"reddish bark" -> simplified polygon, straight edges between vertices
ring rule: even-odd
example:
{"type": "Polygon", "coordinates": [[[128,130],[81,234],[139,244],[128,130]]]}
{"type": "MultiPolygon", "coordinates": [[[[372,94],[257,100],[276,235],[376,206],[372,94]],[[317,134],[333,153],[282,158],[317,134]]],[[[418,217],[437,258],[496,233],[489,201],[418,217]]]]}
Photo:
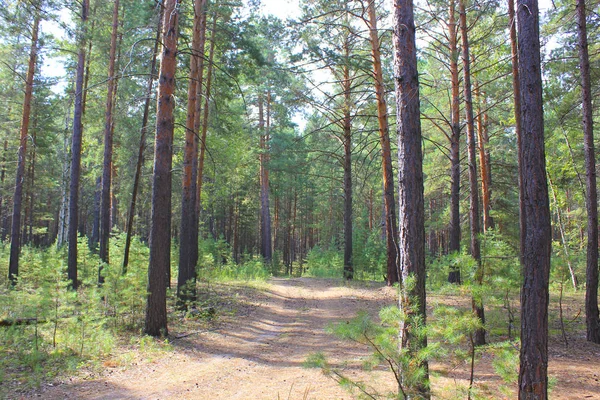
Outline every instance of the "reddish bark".
{"type": "Polygon", "coordinates": [[[178,283],[177,290],[180,304],[184,305],[186,301],[195,301],[195,287],[198,239],[198,219],[196,205],[197,188],[198,134],[195,122],[200,111],[196,106],[201,100],[199,96],[203,91],[197,89],[202,87],[202,78],[198,79],[202,71],[199,71],[199,59],[203,58],[204,46],[203,40],[206,20],[203,16],[205,1],[198,0],[194,1],[194,20],[192,44],[192,54],[190,60],[190,67],[185,141],[182,182],[182,207],[178,283]]]}
{"type": "Polygon", "coordinates": [[[40,8],[42,4],[38,4],[34,6],[35,12],[32,30],[32,35],[27,74],[25,84],[25,93],[20,134],[20,145],[18,153],[18,159],[15,188],[13,199],[13,212],[11,234],[11,241],[9,267],[8,276],[11,284],[15,285],[19,267],[20,239],[21,213],[23,194],[23,185],[25,177],[25,167],[27,151],[27,146],[34,78],[38,49],[38,36],[41,13],[40,8]]]}
{"type": "Polygon", "coordinates": [[[587,210],[587,251],[585,308],[586,312],[586,339],[594,343],[600,343],[600,320],[598,304],[598,221],[596,167],[593,128],[593,116],[590,67],[588,45],[585,0],[577,0],[577,15],[580,69],[582,89],[582,104],[584,143],[586,166],[586,188],[587,196],[586,200],[587,210]]]}
{"type": "Polygon", "coordinates": [[[391,147],[389,135],[388,113],[385,95],[385,89],[383,81],[383,74],[381,62],[380,47],[377,25],[377,19],[374,0],[369,0],[368,9],[370,34],[373,65],[373,74],[375,82],[375,90],[377,101],[377,108],[379,129],[380,143],[382,151],[382,161],[383,179],[385,227],[387,262],[387,284],[392,285],[399,281],[398,255],[397,240],[397,226],[395,206],[392,161],[391,158],[391,147]]]}
{"type": "Polygon", "coordinates": [[[490,155],[488,147],[489,139],[487,131],[487,123],[485,115],[485,111],[482,111],[481,104],[483,101],[484,109],[486,104],[485,95],[481,93],[477,82],[475,82],[474,89],[474,94],[478,105],[477,120],[478,149],[480,165],[481,186],[482,192],[483,230],[485,232],[493,228],[494,224],[491,215],[491,183],[490,160],[490,155]]]}
{"type": "Polygon", "coordinates": [[[163,46],[160,65],[154,159],[154,165],[152,199],[152,211],[149,243],[150,247],[150,258],[148,272],[148,291],[144,333],[153,336],[164,336],[168,335],[166,304],[166,292],[170,268],[171,208],[171,179],[174,120],[173,112],[174,108],[175,73],[177,64],[177,51],[179,8],[179,0],[166,0],[164,6],[163,35],[163,46]]]}

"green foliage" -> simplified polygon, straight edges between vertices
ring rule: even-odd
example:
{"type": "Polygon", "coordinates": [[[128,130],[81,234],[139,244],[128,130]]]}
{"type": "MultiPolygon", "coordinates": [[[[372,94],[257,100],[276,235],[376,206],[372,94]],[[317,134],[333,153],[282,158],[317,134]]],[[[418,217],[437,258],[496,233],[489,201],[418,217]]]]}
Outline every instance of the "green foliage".
{"type": "Polygon", "coordinates": [[[223,239],[216,240],[208,239],[199,241],[199,259],[197,271],[199,280],[217,281],[236,280],[267,280],[271,275],[271,271],[260,259],[251,257],[246,257],[238,264],[233,260],[229,244],[223,239]]]}
{"type": "Polygon", "coordinates": [[[316,246],[310,250],[307,256],[307,266],[304,274],[305,276],[325,278],[338,278],[343,276],[343,254],[338,250],[334,248],[323,248],[316,246]]]}
{"type": "Polygon", "coordinates": [[[399,341],[401,324],[409,324],[411,340],[415,342],[423,341],[427,333],[427,329],[424,323],[413,313],[407,313],[394,306],[383,308],[379,314],[379,322],[375,321],[365,312],[361,312],[353,319],[329,327],[329,332],[341,338],[369,346],[373,351],[372,355],[362,363],[363,368],[368,371],[382,364],[390,368],[396,378],[399,389],[398,393],[378,393],[377,389],[369,386],[364,382],[356,381],[344,375],[343,371],[330,367],[322,354],[313,354],[307,359],[306,366],[320,368],[326,375],[331,376],[343,386],[352,390],[356,390],[367,398],[381,397],[402,399],[411,394],[417,394],[417,388],[423,385],[427,386],[426,373],[423,363],[430,359],[439,347],[435,344],[416,350],[411,346],[401,346],[399,341]]]}
{"type": "MultiPolygon", "coordinates": [[[[138,240],[133,239],[128,274],[122,275],[119,261],[109,265],[103,265],[104,285],[97,287],[98,268],[101,264],[99,258],[87,249],[87,244],[80,240],[79,263],[82,284],[77,292],[70,290],[70,282],[66,277],[66,252],[53,246],[44,250],[24,246],[21,258],[21,269],[16,287],[12,289],[0,288],[0,319],[15,322],[9,327],[0,327],[0,370],[5,371],[3,381],[19,381],[22,389],[26,389],[59,375],[71,373],[85,363],[97,361],[109,355],[116,345],[123,330],[140,331],[145,304],[148,255],[148,248],[138,240]]],[[[124,235],[120,235],[111,242],[111,258],[121,261],[124,235]]],[[[0,257],[4,257],[8,249],[2,246],[0,257]]]]}
{"type": "Polygon", "coordinates": [[[506,342],[497,343],[489,347],[494,357],[492,363],[494,370],[502,379],[506,384],[499,387],[500,391],[507,396],[511,395],[510,386],[514,386],[518,382],[519,359],[519,353],[518,349],[513,342],[506,342]]]}
{"type": "Polygon", "coordinates": [[[355,272],[354,279],[361,280],[372,280],[381,281],[387,273],[387,262],[386,245],[381,236],[381,231],[376,229],[372,231],[365,232],[366,238],[362,235],[360,229],[355,229],[355,238],[353,242],[354,246],[353,253],[353,260],[355,272]]]}

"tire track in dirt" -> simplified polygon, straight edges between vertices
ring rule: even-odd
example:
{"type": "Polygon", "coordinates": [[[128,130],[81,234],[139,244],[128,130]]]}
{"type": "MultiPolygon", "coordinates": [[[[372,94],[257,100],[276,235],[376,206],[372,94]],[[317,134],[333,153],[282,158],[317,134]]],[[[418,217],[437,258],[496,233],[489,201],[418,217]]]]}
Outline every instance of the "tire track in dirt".
{"type": "MultiPolygon", "coordinates": [[[[355,379],[362,375],[359,368],[360,358],[368,355],[368,349],[353,343],[341,341],[325,331],[329,324],[354,316],[358,310],[369,310],[375,313],[382,306],[391,301],[387,291],[380,286],[372,288],[348,288],[343,281],[301,278],[293,279],[278,279],[274,278],[258,298],[252,313],[234,319],[217,331],[188,336],[174,341],[174,351],[152,362],[109,373],[100,378],[43,388],[42,397],[49,399],[242,399],[347,399],[353,398],[335,382],[317,370],[304,368],[303,363],[311,353],[322,352],[333,364],[347,362],[346,373],[355,379]]],[[[392,382],[386,372],[377,372],[382,381],[392,382]]]]}

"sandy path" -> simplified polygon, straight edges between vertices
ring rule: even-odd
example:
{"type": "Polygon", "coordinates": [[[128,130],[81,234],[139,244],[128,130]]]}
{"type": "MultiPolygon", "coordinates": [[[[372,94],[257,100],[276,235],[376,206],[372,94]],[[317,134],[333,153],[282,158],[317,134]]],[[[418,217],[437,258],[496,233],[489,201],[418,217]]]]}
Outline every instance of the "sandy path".
{"type": "MultiPolygon", "coordinates": [[[[41,397],[49,399],[77,398],[82,399],[350,399],[350,395],[318,370],[304,368],[303,363],[310,353],[323,352],[331,362],[351,361],[346,367],[346,374],[357,378],[361,373],[357,367],[360,359],[368,354],[368,349],[354,343],[342,342],[326,332],[327,324],[354,316],[358,310],[368,310],[374,313],[385,304],[392,301],[385,288],[349,288],[337,281],[300,278],[296,279],[272,279],[267,290],[255,300],[253,311],[226,324],[217,331],[192,335],[172,341],[175,349],[163,358],[131,367],[125,370],[115,370],[98,379],[80,381],[44,388],[41,397]]],[[[392,382],[386,371],[376,371],[376,380],[392,382]]]]}

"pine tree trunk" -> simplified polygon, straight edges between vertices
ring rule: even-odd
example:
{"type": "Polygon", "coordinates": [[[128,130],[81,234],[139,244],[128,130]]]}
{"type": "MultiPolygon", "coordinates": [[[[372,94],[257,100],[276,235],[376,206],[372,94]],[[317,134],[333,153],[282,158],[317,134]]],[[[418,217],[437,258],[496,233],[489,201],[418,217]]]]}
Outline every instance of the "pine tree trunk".
{"type": "Polygon", "coordinates": [[[81,168],[81,160],[82,138],[83,126],[82,122],[83,100],[83,83],[86,52],[85,50],[86,26],[88,18],[89,4],[89,0],[83,0],[81,13],[82,31],[79,38],[80,42],[80,47],[78,53],[78,59],[76,71],[75,100],[73,124],[73,132],[71,148],[71,161],[70,172],[71,172],[69,196],[68,235],[68,278],[71,282],[71,287],[76,290],[78,286],[77,275],[77,261],[78,219],[79,209],[78,204],[81,168]]]}
{"type": "Polygon", "coordinates": [[[200,47],[206,20],[203,16],[204,12],[204,0],[195,0],[194,5],[194,20],[192,44],[192,54],[190,60],[190,78],[188,86],[188,98],[184,155],[182,185],[182,205],[178,284],[177,293],[180,306],[184,306],[186,302],[195,300],[196,267],[198,252],[198,217],[196,208],[198,161],[198,133],[196,123],[196,113],[201,113],[196,104],[202,101],[199,95],[203,92],[197,88],[202,86],[202,79],[197,78],[203,73],[198,69],[199,59],[204,57],[204,46],[200,47]]]}
{"type": "Polygon", "coordinates": [[[520,92],[521,99],[522,156],[523,198],[525,209],[525,248],[523,254],[524,265],[523,270],[524,277],[521,295],[521,336],[519,382],[519,399],[548,399],[548,381],[547,377],[548,357],[548,327],[549,277],[551,254],[551,227],[545,159],[542,88],[539,31],[539,14],[537,0],[517,0],[519,79],[519,87],[528,89],[520,92]]]}
{"type": "MultiPolygon", "coordinates": [[[[109,242],[111,227],[111,191],[113,159],[113,112],[115,96],[115,69],[119,20],[119,0],[114,0],[113,11],[111,40],[109,56],[107,97],[105,112],[104,139],[104,156],[102,180],[100,217],[100,242],[99,255],[101,260],[105,263],[109,263],[109,242]]],[[[102,272],[102,264],[98,272],[98,283],[101,284],[105,281],[102,272]]]]}
{"type": "MultiPolygon", "coordinates": [[[[468,162],[470,197],[470,207],[469,211],[470,227],[470,252],[477,264],[475,275],[475,280],[480,286],[483,282],[483,266],[481,260],[480,245],[479,238],[481,231],[479,205],[479,198],[477,176],[477,161],[472,96],[471,83],[469,43],[468,37],[465,4],[465,0],[459,0],[460,18],[459,16],[462,43],[463,61],[465,111],[466,113],[467,133],[468,162]]],[[[472,303],[473,310],[483,325],[485,323],[484,309],[482,299],[478,299],[474,297],[472,303]]],[[[485,345],[485,328],[480,328],[475,332],[474,345],[485,345]]]]}
{"type": "Polygon", "coordinates": [[[162,28],[163,8],[161,7],[158,18],[157,28],[150,68],[150,75],[148,79],[144,105],[144,109],[142,119],[142,124],[140,132],[140,143],[138,149],[138,154],[134,178],[131,201],[129,206],[126,233],[126,238],[123,263],[122,268],[122,273],[126,275],[129,260],[129,256],[131,243],[131,239],[133,234],[133,224],[136,208],[136,204],[142,168],[144,163],[144,155],[146,148],[147,124],[148,126],[149,113],[154,81],[156,73],[156,64],[162,28]]]}
{"type": "MultiPolygon", "coordinates": [[[[460,253],[461,230],[460,223],[460,112],[460,94],[458,60],[459,57],[457,35],[457,27],[455,15],[455,0],[450,0],[448,29],[449,29],[450,66],[452,98],[451,99],[451,126],[450,149],[451,171],[450,208],[449,241],[449,246],[448,251],[451,253],[460,253]]],[[[460,266],[451,266],[448,277],[448,283],[461,284],[460,266]]]]}
{"type": "Polygon", "coordinates": [[[23,185],[25,177],[25,167],[27,151],[27,146],[34,78],[38,49],[38,34],[41,15],[41,9],[42,3],[34,5],[35,11],[28,67],[25,85],[25,93],[20,134],[20,145],[18,153],[18,159],[15,188],[13,199],[13,210],[10,255],[8,276],[12,285],[16,284],[19,268],[20,239],[21,211],[23,195],[23,185]]]}
{"type": "MultiPolygon", "coordinates": [[[[396,97],[398,148],[399,232],[399,257],[401,272],[401,294],[399,300],[399,306],[410,318],[400,321],[400,347],[415,355],[427,346],[426,336],[417,336],[414,332],[418,319],[420,324],[426,324],[425,259],[424,195],[422,160],[422,142],[420,118],[419,90],[414,17],[412,0],[393,0],[393,48],[394,56],[393,67],[396,97]],[[415,283],[409,287],[405,286],[411,276],[415,283]]],[[[430,399],[427,361],[415,362],[415,367],[423,369],[422,379],[417,382],[406,382],[407,372],[401,371],[400,385],[405,387],[399,389],[407,393],[405,397],[411,399],[419,398],[430,399]]]]}
{"type": "Polygon", "coordinates": [[[163,39],[163,47],[160,66],[154,160],[153,186],[152,193],[152,209],[150,233],[150,259],[148,271],[148,291],[144,333],[153,336],[164,336],[168,335],[166,304],[166,290],[169,283],[171,223],[171,179],[174,120],[173,111],[174,107],[175,74],[177,63],[177,52],[179,5],[179,0],[166,0],[164,6],[163,39]]]}
{"type": "Polygon", "coordinates": [[[487,122],[485,116],[485,107],[486,105],[485,94],[481,93],[477,81],[475,81],[474,88],[474,93],[477,105],[478,105],[477,120],[478,149],[480,165],[481,184],[482,194],[483,222],[483,231],[486,232],[494,227],[493,220],[491,216],[491,183],[490,160],[490,155],[488,147],[489,141],[487,130],[487,122]],[[483,102],[484,110],[481,106],[483,102]]]}
{"type": "Polygon", "coordinates": [[[204,170],[204,164],[206,149],[206,142],[208,126],[209,109],[210,101],[212,79],[213,63],[214,52],[216,40],[216,35],[217,15],[214,14],[211,34],[209,54],[207,70],[207,74],[204,106],[203,110],[201,130],[200,141],[200,151],[198,163],[197,201],[196,209],[198,216],[200,216],[201,194],[204,170]]]}
{"type": "Polygon", "coordinates": [[[259,159],[260,163],[260,209],[261,255],[266,263],[270,263],[272,259],[271,226],[269,203],[268,159],[269,143],[269,110],[270,94],[267,94],[267,109],[266,124],[265,126],[264,105],[264,100],[262,94],[259,94],[258,99],[260,145],[260,155],[259,159]]]}
{"type": "Polygon", "coordinates": [[[368,8],[371,45],[373,64],[373,72],[375,83],[375,90],[377,101],[377,106],[380,142],[382,152],[382,156],[385,226],[387,269],[387,284],[392,285],[399,281],[398,255],[397,240],[397,222],[396,218],[393,177],[391,154],[391,148],[389,135],[388,114],[382,70],[379,39],[377,25],[377,19],[374,0],[369,0],[368,8]]]}
{"type": "Polygon", "coordinates": [[[519,255],[522,266],[524,262],[525,241],[526,221],[525,206],[523,197],[524,193],[523,180],[523,165],[521,161],[523,156],[522,152],[521,105],[520,82],[519,74],[517,33],[516,31],[517,21],[515,16],[514,3],[517,0],[508,0],[508,12],[510,28],[511,56],[513,94],[515,123],[515,131],[517,142],[518,166],[519,205],[520,250],[519,255]]]}
{"type": "Polygon", "coordinates": [[[600,320],[598,304],[598,220],[597,197],[596,165],[593,132],[593,116],[590,69],[587,34],[586,11],[585,0],[577,0],[577,16],[580,66],[582,89],[582,97],[584,144],[586,164],[586,176],[587,234],[586,296],[585,300],[586,320],[586,339],[594,343],[600,343],[600,320]]]}

